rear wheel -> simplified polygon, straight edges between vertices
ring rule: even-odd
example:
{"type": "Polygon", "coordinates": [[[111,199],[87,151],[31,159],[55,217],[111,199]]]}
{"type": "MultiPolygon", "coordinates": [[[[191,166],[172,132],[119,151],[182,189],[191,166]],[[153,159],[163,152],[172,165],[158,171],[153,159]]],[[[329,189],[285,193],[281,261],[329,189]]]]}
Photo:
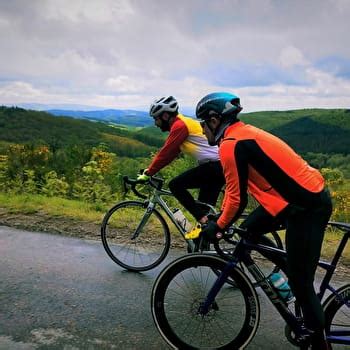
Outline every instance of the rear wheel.
{"type": "Polygon", "coordinates": [[[170,234],[168,226],[164,219],[156,209],[148,210],[147,203],[136,201],[126,201],[118,204],[108,211],[103,220],[101,228],[101,236],[104,248],[111,259],[119,265],[126,269],[133,271],[145,271],[153,268],[160,264],[165,258],[170,248],[170,234]]]}
{"type": "Polygon", "coordinates": [[[202,313],[201,308],[209,291],[217,279],[216,272],[224,269],[228,262],[219,257],[205,254],[190,254],[176,260],[167,266],[160,274],[154,284],[151,297],[152,307],[152,314],[157,328],[162,336],[172,347],[182,349],[197,349],[201,348],[230,349],[244,348],[251,341],[258,327],[260,314],[260,307],[256,291],[246,275],[238,267],[229,272],[229,279],[235,280],[235,288],[231,287],[229,283],[225,283],[217,295],[214,302],[210,305],[207,313],[202,313]]]}

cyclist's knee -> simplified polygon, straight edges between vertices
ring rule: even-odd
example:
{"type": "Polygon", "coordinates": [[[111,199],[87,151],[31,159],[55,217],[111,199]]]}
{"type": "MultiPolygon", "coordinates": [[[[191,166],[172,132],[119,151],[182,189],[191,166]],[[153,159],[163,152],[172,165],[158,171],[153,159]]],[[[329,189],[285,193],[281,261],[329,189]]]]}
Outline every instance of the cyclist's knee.
{"type": "Polygon", "coordinates": [[[169,181],[168,186],[170,191],[173,192],[174,192],[175,189],[176,191],[176,181],[173,181],[176,179],[173,179],[169,181]]]}
{"type": "Polygon", "coordinates": [[[175,179],[170,180],[168,184],[169,189],[172,193],[177,192],[175,191],[179,188],[177,178],[173,178],[175,179]]]}

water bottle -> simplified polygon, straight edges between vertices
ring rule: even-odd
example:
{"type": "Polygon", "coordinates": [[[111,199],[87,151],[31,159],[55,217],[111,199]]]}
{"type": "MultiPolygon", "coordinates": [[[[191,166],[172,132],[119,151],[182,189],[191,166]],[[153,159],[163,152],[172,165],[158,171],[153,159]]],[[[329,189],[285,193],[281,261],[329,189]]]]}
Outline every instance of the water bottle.
{"type": "Polygon", "coordinates": [[[288,283],[283,276],[279,273],[273,273],[268,277],[270,281],[273,285],[281,297],[286,303],[290,303],[296,300],[292,292],[288,283]]]}
{"type": "Polygon", "coordinates": [[[190,224],[185,216],[180,209],[176,208],[173,211],[173,215],[178,224],[186,231],[190,231],[191,229],[191,224],[190,224]]]}

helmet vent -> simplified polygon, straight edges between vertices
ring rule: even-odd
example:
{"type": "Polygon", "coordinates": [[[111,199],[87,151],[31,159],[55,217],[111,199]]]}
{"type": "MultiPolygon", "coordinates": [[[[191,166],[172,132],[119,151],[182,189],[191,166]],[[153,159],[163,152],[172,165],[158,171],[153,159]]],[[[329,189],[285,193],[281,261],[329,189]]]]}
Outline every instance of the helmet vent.
{"type": "Polygon", "coordinates": [[[163,113],[165,112],[174,113],[172,112],[177,112],[178,108],[178,103],[174,97],[173,96],[169,96],[167,97],[163,97],[154,101],[151,105],[150,110],[150,115],[153,117],[157,117],[163,113]]]}

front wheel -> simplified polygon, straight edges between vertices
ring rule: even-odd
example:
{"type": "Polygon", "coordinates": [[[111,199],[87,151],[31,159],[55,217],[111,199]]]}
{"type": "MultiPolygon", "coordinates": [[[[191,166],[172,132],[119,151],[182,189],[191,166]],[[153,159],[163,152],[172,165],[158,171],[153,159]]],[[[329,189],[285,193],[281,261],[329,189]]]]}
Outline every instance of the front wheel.
{"type": "Polygon", "coordinates": [[[350,345],[350,284],[347,284],[336,290],[336,292],[330,295],[323,305],[324,309],[325,316],[326,322],[326,332],[327,338],[331,343],[342,344],[350,345]]]}
{"type": "Polygon", "coordinates": [[[170,234],[168,226],[166,222],[159,212],[155,209],[149,210],[147,204],[137,201],[126,201],[118,204],[108,211],[103,220],[101,228],[101,237],[104,248],[111,259],[123,268],[133,271],[145,271],[153,268],[160,264],[165,258],[170,248],[170,234]]]}
{"type": "Polygon", "coordinates": [[[152,315],[158,330],[167,343],[174,348],[183,349],[233,349],[244,348],[252,339],[258,327],[260,314],[260,306],[256,291],[246,275],[237,267],[231,270],[228,278],[235,281],[235,288],[231,287],[229,283],[225,283],[216,296],[207,313],[203,314],[201,308],[209,291],[217,279],[216,271],[222,271],[228,263],[220,257],[206,254],[190,254],[176,260],[167,266],[160,274],[154,283],[151,298],[152,315]]]}

